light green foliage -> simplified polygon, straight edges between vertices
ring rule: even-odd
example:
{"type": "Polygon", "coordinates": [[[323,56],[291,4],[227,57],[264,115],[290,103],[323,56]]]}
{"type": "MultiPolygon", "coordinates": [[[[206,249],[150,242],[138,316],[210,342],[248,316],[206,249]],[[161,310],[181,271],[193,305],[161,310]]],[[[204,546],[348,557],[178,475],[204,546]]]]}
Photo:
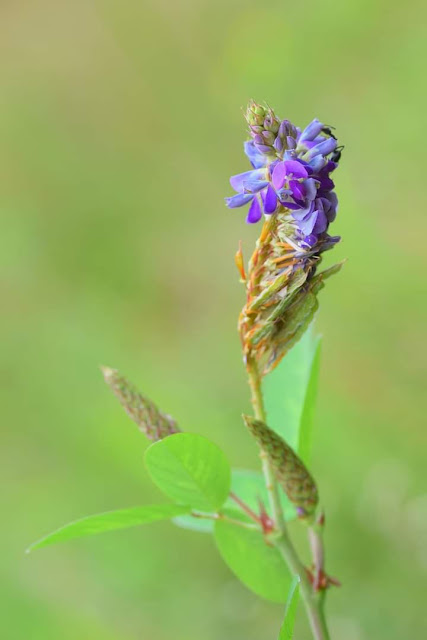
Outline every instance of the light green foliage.
{"type": "Polygon", "coordinates": [[[31,551],[35,549],[76,538],[94,535],[104,532],[127,528],[156,521],[170,519],[174,517],[188,513],[191,509],[190,507],[171,504],[166,504],[162,505],[150,505],[106,512],[86,517],[70,523],[60,528],[44,537],[30,546],[27,551],[31,551]]]}
{"type": "Polygon", "coordinates": [[[187,433],[180,433],[166,438],[150,446],[145,453],[145,464],[150,475],[155,484],[167,495],[176,502],[184,504],[190,504],[192,508],[203,512],[216,511],[223,505],[229,493],[231,481],[231,471],[227,460],[222,451],[211,441],[199,435],[187,433]]]}
{"type": "MultiPolygon", "coordinates": [[[[337,626],[332,640],[394,640],[427,638],[427,617],[423,616],[426,580],[425,387],[427,300],[425,293],[426,254],[422,241],[427,231],[427,190],[422,188],[426,150],[422,142],[427,102],[425,82],[427,3],[356,0],[303,3],[211,0],[155,3],[138,0],[82,2],[1,2],[0,113],[2,326],[1,367],[3,525],[1,535],[2,629],[5,640],[166,640],[273,640],[278,634],[285,606],[251,605],[247,615],[237,601],[233,613],[218,585],[218,573],[210,554],[210,542],[164,524],[95,538],[78,548],[72,544],[25,556],[21,551],[55,524],[112,507],[157,503],[149,477],[141,473],[141,454],[146,442],[111,399],[96,367],[108,361],[124,371],[184,428],[196,430],[236,452],[233,464],[250,469],[256,457],[238,420],[248,396],[234,323],[244,295],[231,257],[241,237],[246,262],[261,226],[245,224],[245,209],[226,210],[221,197],[231,194],[227,175],[251,169],[241,149],[245,127],[239,109],[250,96],[264,100],[302,127],[316,116],[334,126],[345,151],[334,177],[341,206],[333,228],[344,240],[324,257],[325,266],[348,255],[346,269],[321,290],[317,327],[324,337],[320,396],[315,418],[316,472],[327,493],[327,554],[331,572],[344,579],[345,587],[329,594],[337,626]],[[400,536],[383,524],[400,512],[400,536]],[[157,545],[160,529],[165,544],[157,545]]],[[[266,422],[276,428],[271,408],[266,422]]]]}
{"type": "Polygon", "coordinates": [[[244,529],[223,521],[217,521],[215,525],[214,533],[216,544],[223,559],[232,571],[245,585],[259,596],[271,601],[281,603],[285,602],[291,581],[290,575],[282,557],[276,548],[267,544],[260,532],[244,529]]]}
{"type": "Polygon", "coordinates": [[[284,358],[277,368],[264,379],[263,388],[269,426],[285,439],[288,444],[306,461],[308,456],[314,407],[316,398],[320,358],[321,338],[313,335],[313,331],[309,330],[284,358]]]}
{"type": "Polygon", "coordinates": [[[299,578],[295,576],[290,588],[286,605],[284,619],[280,632],[278,640],[292,640],[295,620],[299,597],[299,578]]]}

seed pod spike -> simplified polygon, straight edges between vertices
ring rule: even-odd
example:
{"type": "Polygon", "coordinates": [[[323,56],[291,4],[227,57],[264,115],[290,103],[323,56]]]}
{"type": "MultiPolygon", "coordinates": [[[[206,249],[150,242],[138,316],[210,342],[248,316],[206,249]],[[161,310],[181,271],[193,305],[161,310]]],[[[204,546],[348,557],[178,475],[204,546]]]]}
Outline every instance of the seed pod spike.
{"type": "Polygon", "coordinates": [[[318,492],[316,484],[310,473],[302,461],[288,444],[275,432],[263,422],[247,415],[243,415],[244,422],[262,450],[266,453],[277,480],[291,502],[296,506],[299,518],[309,520],[313,518],[318,501],[318,492]]]}
{"type": "Polygon", "coordinates": [[[129,416],[138,426],[140,430],[152,441],[157,441],[167,436],[180,431],[174,419],[167,414],[161,412],[153,402],[141,394],[131,382],[116,370],[108,367],[101,367],[105,381],[118,399],[129,416]]]}

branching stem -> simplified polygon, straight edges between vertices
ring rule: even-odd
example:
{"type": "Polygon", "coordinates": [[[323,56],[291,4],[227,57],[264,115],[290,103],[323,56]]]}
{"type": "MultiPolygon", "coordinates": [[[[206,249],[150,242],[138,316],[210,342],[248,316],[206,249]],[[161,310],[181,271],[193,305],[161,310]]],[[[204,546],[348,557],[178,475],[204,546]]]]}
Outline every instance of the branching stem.
{"type": "MultiPolygon", "coordinates": [[[[261,450],[260,456],[271,508],[276,527],[276,536],[271,539],[282,555],[292,574],[299,577],[301,594],[312,631],[314,640],[330,640],[323,609],[324,592],[315,590],[309,578],[307,571],[299,558],[291,540],[288,535],[276,481],[267,456],[266,452],[261,450]]],[[[266,416],[264,407],[260,376],[256,360],[249,356],[246,364],[248,373],[252,404],[256,418],[265,422],[266,416]]],[[[324,548],[318,545],[320,538],[317,536],[314,549],[315,563],[324,561],[321,555],[324,548]]]]}

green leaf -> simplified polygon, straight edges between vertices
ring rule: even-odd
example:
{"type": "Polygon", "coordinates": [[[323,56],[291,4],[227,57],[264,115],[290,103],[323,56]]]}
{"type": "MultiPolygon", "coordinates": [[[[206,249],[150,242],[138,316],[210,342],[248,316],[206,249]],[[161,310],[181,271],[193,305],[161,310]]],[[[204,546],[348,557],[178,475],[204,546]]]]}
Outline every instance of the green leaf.
{"type": "Polygon", "coordinates": [[[176,502],[190,505],[194,509],[204,512],[215,512],[223,505],[230,491],[231,472],[227,459],[221,450],[209,440],[199,435],[187,433],[180,433],[168,437],[150,446],[145,453],[145,463],[150,476],[159,489],[176,502]]]}
{"type": "Polygon", "coordinates": [[[317,393],[321,353],[321,341],[318,337],[311,365],[310,373],[307,385],[300,425],[297,451],[302,460],[308,464],[311,451],[312,431],[317,393]]]}
{"type": "Polygon", "coordinates": [[[299,577],[294,577],[293,581],[290,588],[286,605],[284,620],[280,632],[278,640],[292,640],[295,620],[299,597],[299,577]]]}
{"type": "Polygon", "coordinates": [[[287,595],[291,582],[291,577],[282,557],[275,547],[267,545],[262,534],[258,531],[242,528],[224,521],[216,521],[214,529],[214,534],[217,547],[224,561],[243,584],[253,591],[259,596],[271,601],[281,603],[286,602],[287,595]]]}
{"type": "Polygon", "coordinates": [[[278,367],[274,370],[264,379],[263,388],[269,426],[285,439],[286,441],[302,458],[306,463],[310,448],[311,427],[316,396],[320,357],[320,337],[313,337],[311,328],[285,357],[278,367]]]}
{"type": "Polygon", "coordinates": [[[185,514],[191,512],[191,507],[171,504],[165,504],[163,505],[150,505],[106,512],[86,517],[70,523],[49,534],[31,545],[26,551],[29,552],[38,548],[80,537],[89,536],[108,531],[127,528],[156,521],[170,519],[179,515],[185,514]]]}

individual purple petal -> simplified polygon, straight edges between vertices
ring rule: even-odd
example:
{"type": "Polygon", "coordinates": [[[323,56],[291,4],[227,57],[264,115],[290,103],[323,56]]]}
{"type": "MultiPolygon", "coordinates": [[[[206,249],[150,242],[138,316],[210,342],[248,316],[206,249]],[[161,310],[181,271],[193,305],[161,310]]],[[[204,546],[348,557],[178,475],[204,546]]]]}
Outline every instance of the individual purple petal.
{"type": "Polygon", "coordinates": [[[324,156],[328,155],[330,153],[335,149],[337,145],[337,141],[333,138],[328,138],[322,142],[321,142],[311,149],[306,154],[310,159],[320,154],[324,156]]]}
{"type": "Polygon", "coordinates": [[[326,161],[322,155],[319,155],[315,157],[309,162],[309,165],[314,172],[318,172],[319,171],[325,166],[326,162],[326,161]]]}
{"type": "Polygon", "coordinates": [[[314,119],[302,132],[300,137],[299,142],[303,142],[307,140],[311,141],[312,140],[317,137],[322,130],[323,124],[318,119],[314,119]]]}
{"type": "Polygon", "coordinates": [[[324,212],[320,210],[318,210],[315,224],[313,228],[313,232],[317,234],[323,233],[327,228],[328,226],[328,221],[326,216],[324,212]]]}
{"type": "Polygon", "coordinates": [[[331,209],[335,209],[336,210],[338,206],[338,199],[336,194],[334,191],[330,191],[323,194],[324,193],[321,194],[322,200],[326,200],[330,205],[331,209]]]}
{"type": "Polygon", "coordinates": [[[241,193],[234,196],[225,199],[226,201],[226,205],[230,208],[236,208],[242,206],[243,206],[249,202],[254,198],[253,194],[249,194],[241,193]]]}
{"type": "Polygon", "coordinates": [[[305,219],[299,222],[298,223],[298,228],[302,231],[304,235],[309,235],[312,233],[316,220],[317,216],[317,212],[310,213],[312,214],[307,215],[305,219]]]}
{"type": "Polygon", "coordinates": [[[328,191],[332,190],[335,186],[334,182],[327,176],[320,176],[320,188],[328,191]]]}
{"type": "Polygon", "coordinates": [[[295,160],[285,160],[284,163],[287,175],[291,175],[296,178],[306,178],[308,175],[307,171],[303,165],[299,162],[295,160]]]}
{"type": "Polygon", "coordinates": [[[243,192],[243,182],[250,180],[256,180],[261,178],[265,176],[265,170],[260,169],[248,171],[238,174],[231,176],[230,181],[231,186],[238,192],[243,192]]]}
{"type": "Polygon", "coordinates": [[[302,242],[302,244],[307,246],[307,247],[311,249],[314,245],[315,246],[318,241],[318,237],[314,234],[310,234],[310,235],[305,236],[302,242]]]}
{"type": "Polygon", "coordinates": [[[305,194],[305,198],[310,201],[314,200],[316,196],[318,183],[317,180],[313,179],[314,178],[310,178],[306,180],[305,180],[303,184],[304,184],[305,194]]]}
{"type": "Polygon", "coordinates": [[[265,187],[269,184],[268,181],[262,180],[248,180],[243,182],[243,188],[245,192],[254,193],[256,193],[265,187]]]}
{"type": "Polygon", "coordinates": [[[275,191],[273,187],[269,185],[266,191],[264,202],[264,209],[265,213],[270,214],[275,213],[277,206],[277,196],[275,191]]]}
{"type": "Polygon", "coordinates": [[[297,203],[292,200],[281,200],[282,205],[288,209],[294,211],[294,210],[297,211],[301,210],[302,206],[302,205],[297,203]]]}
{"type": "Polygon", "coordinates": [[[262,216],[262,212],[261,207],[259,203],[258,198],[255,197],[252,202],[251,206],[250,206],[246,220],[249,223],[254,223],[258,222],[261,218],[262,216]]]}
{"type": "Polygon", "coordinates": [[[286,162],[279,162],[274,168],[272,176],[273,185],[277,191],[282,188],[285,181],[287,175],[286,162]]]}
{"type": "Polygon", "coordinates": [[[297,221],[301,221],[309,214],[313,213],[315,210],[314,203],[310,203],[310,205],[301,208],[297,210],[293,210],[292,213],[293,218],[297,221]]]}
{"type": "Polygon", "coordinates": [[[259,152],[256,148],[252,140],[244,142],[244,150],[246,155],[255,169],[261,168],[265,166],[267,162],[267,160],[264,155],[259,152]]]}
{"type": "Polygon", "coordinates": [[[295,138],[291,137],[292,136],[287,136],[286,139],[288,149],[295,149],[297,145],[295,138]]]}
{"type": "Polygon", "coordinates": [[[292,196],[297,200],[303,200],[305,193],[303,184],[298,182],[299,181],[292,180],[289,182],[289,186],[292,192],[292,196]]]}

